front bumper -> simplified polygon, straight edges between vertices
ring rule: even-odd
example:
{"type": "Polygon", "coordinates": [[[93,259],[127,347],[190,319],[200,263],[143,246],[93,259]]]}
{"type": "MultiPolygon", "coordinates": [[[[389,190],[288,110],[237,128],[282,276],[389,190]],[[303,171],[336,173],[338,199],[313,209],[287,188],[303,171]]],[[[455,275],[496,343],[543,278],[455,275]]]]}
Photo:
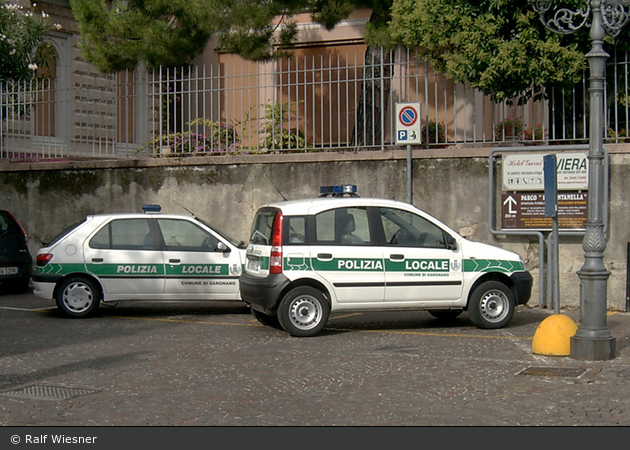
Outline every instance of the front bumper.
{"type": "Polygon", "coordinates": [[[533,278],[530,272],[524,271],[526,272],[516,272],[512,274],[510,278],[511,278],[513,282],[515,287],[516,301],[516,305],[522,305],[527,304],[529,300],[530,300],[533,282],[533,278]]]}

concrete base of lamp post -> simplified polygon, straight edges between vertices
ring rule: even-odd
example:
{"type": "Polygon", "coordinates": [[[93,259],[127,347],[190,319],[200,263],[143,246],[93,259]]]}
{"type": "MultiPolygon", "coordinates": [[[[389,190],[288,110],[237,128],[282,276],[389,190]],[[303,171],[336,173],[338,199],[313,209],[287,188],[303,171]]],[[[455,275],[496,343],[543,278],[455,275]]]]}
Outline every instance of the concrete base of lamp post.
{"type": "MultiPolygon", "coordinates": [[[[592,259],[593,254],[587,253],[585,265],[578,273],[580,280],[580,291],[581,295],[580,304],[581,321],[576,333],[570,338],[570,356],[577,360],[611,360],[615,358],[616,340],[612,335],[607,325],[607,316],[606,297],[607,281],[611,273],[605,269],[601,261],[601,254],[592,259]]],[[[595,236],[603,233],[596,232],[595,231],[595,236]]]]}
{"type": "Polygon", "coordinates": [[[570,342],[570,357],[577,360],[587,360],[596,361],[611,360],[615,358],[616,345],[616,341],[614,337],[604,338],[585,338],[576,336],[572,336],[570,342]]]}

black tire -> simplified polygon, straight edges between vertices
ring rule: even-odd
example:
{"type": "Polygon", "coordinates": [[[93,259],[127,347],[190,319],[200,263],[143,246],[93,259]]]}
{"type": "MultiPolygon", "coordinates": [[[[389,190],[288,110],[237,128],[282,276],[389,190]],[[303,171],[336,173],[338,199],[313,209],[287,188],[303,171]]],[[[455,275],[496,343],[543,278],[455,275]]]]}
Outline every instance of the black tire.
{"type": "Polygon", "coordinates": [[[92,316],[98,308],[101,300],[101,293],[100,288],[94,281],[84,277],[72,277],[63,281],[56,293],[56,303],[58,308],[65,316],[75,318],[82,318],[92,316]]]}
{"type": "Polygon", "coordinates": [[[514,297],[510,289],[502,283],[495,281],[486,281],[479,285],[472,293],[469,300],[468,309],[469,316],[474,324],[478,327],[484,329],[497,329],[506,326],[511,320],[515,311],[515,302],[514,297]]]}
{"type": "Polygon", "coordinates": [[[280,302],[278,313],[279,322],[283,329],[293,336],[298,337],[308,337],[316,335],[323,330],[327,323],[330,311],[330,305],[322,292],[312,287],[306,286],[302,286],[289,291],[280,302]]]}
{"type": "Polygon", "coordinates": [[[278,329],[282,328],[281,327],[277,316],[269,315],[250,308],[252,315],[263,325],[272,327],[278,329]]]}
{"type": "Polygon", "coordinates": [[[458,317],[463,311],[464,310],[429,310],[428,312],[434,317],[437,319],[442,320],[452,320],[458,317]]]}

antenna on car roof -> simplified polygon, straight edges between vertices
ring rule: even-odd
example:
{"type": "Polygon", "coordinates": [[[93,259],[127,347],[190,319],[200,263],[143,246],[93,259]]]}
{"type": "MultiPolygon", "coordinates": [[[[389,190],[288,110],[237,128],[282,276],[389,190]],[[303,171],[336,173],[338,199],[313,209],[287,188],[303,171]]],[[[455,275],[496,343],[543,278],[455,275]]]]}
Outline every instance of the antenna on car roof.
{"type": "Polygon", "coordinates": [[[169,197],[167,197],[167,199],[175,203],[186,211],[193,216],[197,217],[196,216],[196,214],[192,211],[178,202],[169,197]]]}
{"type": "Polygon", "coordinates": [[[271,183],[275,189],[282,198],[285,201],[289,200],[288,199],[280,190],[275,184],[268,174],[265,174],[266,177],[271,183]]]}

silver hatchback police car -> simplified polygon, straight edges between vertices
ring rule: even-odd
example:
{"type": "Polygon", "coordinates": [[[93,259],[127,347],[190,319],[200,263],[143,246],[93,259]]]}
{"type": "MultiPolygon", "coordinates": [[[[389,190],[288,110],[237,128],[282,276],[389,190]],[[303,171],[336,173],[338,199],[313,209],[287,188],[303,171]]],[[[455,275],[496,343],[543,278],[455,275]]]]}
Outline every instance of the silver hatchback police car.
{"type": "Polygon", "coordinates": [[[158,205],[144,205],[145,213],[89,215],[80,223],[63,232],[38,251],[33,279],[34,295],[55,301],[58,308],[68,317],[86,317],[92,315],[101,303],[116,302],[124,300],[240,300],[238,279],[245,260],[245,243],[237,241],[218,231],[194,216],[162,214],[158,205]]]}

